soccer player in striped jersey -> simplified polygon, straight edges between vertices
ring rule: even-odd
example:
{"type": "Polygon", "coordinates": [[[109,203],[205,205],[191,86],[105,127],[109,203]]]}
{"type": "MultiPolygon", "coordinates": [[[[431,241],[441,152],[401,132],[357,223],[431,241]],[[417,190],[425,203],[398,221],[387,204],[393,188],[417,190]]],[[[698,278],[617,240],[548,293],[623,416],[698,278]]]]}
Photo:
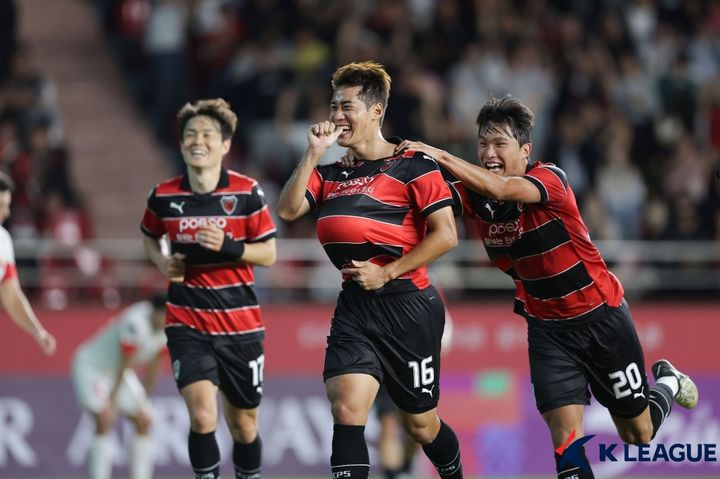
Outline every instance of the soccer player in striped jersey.
{"type": "MultiPolygon", "coordinates": [[[[32,307],[24,293],[20,284],[15,263],[14,249],[11,236],[5,228],[0,226],[0,302],[15,323],[31,335],[46,356],[54,354],[56,347],[56,341],[53,335],[46,330],[35,314],[32,307]]],[[[10,207],[12,200],[12,193],[15,187],[13,180],[5,172],[0,172],[0,225],[10,216],[10,207]]]]}
{"type": "Polygon", "coordinates": [[[380,384],[384,383],[402,418],[404,428],[419,443],[443,478],[462,478],[459,444],[456,435],[437,415],[440,373],[440,344],[445,318],[442,298],[427,278],[427,264],[456,246],[457,238],[452,210],[452,196],[433,158],[410,151],[394,154],[394,145],[383,138],[381,128],[389,94],[390,78],[381,65],[373,62],[349,63],[335,71],[332,80],[333,91],[329,121],[312,125],[308,131],[308,147],[300,163],[280,194],[278,213],[283,220],[292,221],[313,210],[317,211],[317,234],[328,256],[341,273],[343,281],[328,339],[323,375],[334,421],[331,464],[333,478],[367,478],[369,471],[368,451],[363,429],[380,384]],[[341,163],[318,166],[319,159],[334,142],[352,150],[357,161],[353,167],[343,167],[341,163]]]}
{"type": "Polygon", "coordinates": [[[688,409],[696,405],[698,392],[692,380],[665,360],[656,361],[651,368],[657,384],[650,388],[645,373],[644,356],[620,282],[608,269],[594,244],[580,215],[572,189],[564,172],[550,163],[530,162],[533,113],[517,99],[506,96],[499,99],[492,98],[478,113],[478,164],[472,164],[441,150],[416,141],[402,141],[397,148],[398,152],[407,150],[422,151],[432,156],[460,181],[453,184],[464,199],[465,212],[476,220],[484,246],[493,262],[514,279],[516,288],[515,311],[527,320],[531,377],[537,407],[548,425],[555,450],[558,478],[586,479],[594,477],[588,465],[582,444],[569,445],[575,439],[583,436],[583,412],[590,399],[589,386],[599,402],[608,409],[623,441],[634,444],[647,443],[653,438],[675,402],[688,409]],[[561,454],[568,448],[573,454],[561,454]]]}
{"type": "Polygon", "coordinates": [[[275,229],[261,188],[255,179],[224,169],[221,161],[230,148],[238,118],[223,99],[212,99],[186,104],[177,115],[180,138],[180,147],[186,166],[186,173],[157,185],[150,193],[142,222],[145,249],[151,260],[169,280],[166,328],[174,378],[190,414],[189,458],[197,479],[219,478],[220,455],[215,436],[217,421],[216,395],[220,388],[226,422],[234,441],[233,454],[236,478],[260,478],[261,443],[257,428],[258,407],[262,396],[264,355],[263,344],[265,329],[254,287],[253,265],[271,266],[276,258],[275,229]],[[170,242],[170,255],[166,256],[161,248],[160,238],[166,234],[170,242]]]}

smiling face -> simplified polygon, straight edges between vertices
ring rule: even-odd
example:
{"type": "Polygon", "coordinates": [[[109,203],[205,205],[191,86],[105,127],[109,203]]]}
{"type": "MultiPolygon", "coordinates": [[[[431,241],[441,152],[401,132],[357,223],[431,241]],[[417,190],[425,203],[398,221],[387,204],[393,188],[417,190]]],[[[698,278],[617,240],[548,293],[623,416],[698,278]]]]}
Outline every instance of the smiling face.
{"type": "Polygon", "coordinates": [[[481,166],[493,173],[502,176],[523,176],[525,172],[532,147],[531,143],[520,145],[507,125],[494,124],[479,135],[477,151],[477,155],[481,166]]]}
{"type": "Polygon", "coordinates": [[[361,86],[340,86],[335,89],[331,103],[329,120],[345,130],[337,139],[338,146],[351,147],[377,135],[382,117],[382,107],[379,103],[372,105],[368,108],[363,99],[358,96],[362,88],[361,86]]]}
{"type": "Polygon", "coordinates": [[[220,122],[213,118],[202,115],[191,118],[186,124],[181,142],[181,150],[185,163],[190,167],[198,169],[208,169],[219,168],[222,162],[223,156],[229,152],[231,141],[228,139],[223,141],[220,122]]]}

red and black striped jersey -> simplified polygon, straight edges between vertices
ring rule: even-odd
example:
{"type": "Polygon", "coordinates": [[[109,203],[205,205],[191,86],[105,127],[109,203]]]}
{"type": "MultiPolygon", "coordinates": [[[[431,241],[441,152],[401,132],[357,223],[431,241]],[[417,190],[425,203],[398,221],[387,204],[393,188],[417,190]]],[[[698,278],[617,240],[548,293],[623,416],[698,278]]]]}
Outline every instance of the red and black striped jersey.
{"type": "MultiPolygon", "coordinates": [[[[444,207],[453,205],[452,197],[436,163],[433,159],[419,152],[407,151],[387,158],[371,161],[359,161],[354,167],[344,167],[339,163],[316,167],[307,186],[306,197],[312,207],[318,210],[317,235],[331,261],[339,269],[351,264],[351,260],[368,261],[383,266],[410,252],[426,235],[425,217],[444,207]]],[[[427,267],[423,266],[391,282],[373,293],[382,294],[423,289],[430,285],[427,275],[427,267]]],[[[344,277],[343,289],[351,290],[359,288],[356,283],[344,277]]]]}
{"type": "Polygon", "coordinates": [[[534,204],[525,204],[495,201],[469,190],[456,181],[453,185],[461,192],[466,213],[476,220],[482,241],[491,260],[514,279],[516,287],[515,311],[519,314],[545,320],[559,320],[586,317],[604,305],[618,307],[624,294],[621,284],[608,269],[599,252],[590,239],[588,230],[580,215],[574,194],[563,171],[550,163],[537,162],[529,166],[524,177],[535,185],[541,193],[541,202],[534,204]]]}
{"type": "Polygon", "coordinates": [[[232,239],[249,243],[265,241],[275,236],[276,229],[265,201],[264,194],[255,179],[223,169],[217,188],[208,194],[199,194],[192,191],[186,174],[158,184],[150,193],[141,226],[143,233],[156,239],[167,233],[172,253],[184,253],[186,266],[184,281],[180,283],[171,282],[169,286],[166,326],[187,326],[206,334],[219,335],[242,335],[250,341],[264,335],[264,325],[254,287],[254,275],[252,265],[202,247],[195,238],[199,229],[211,223],[217,225],[232,239]]]}

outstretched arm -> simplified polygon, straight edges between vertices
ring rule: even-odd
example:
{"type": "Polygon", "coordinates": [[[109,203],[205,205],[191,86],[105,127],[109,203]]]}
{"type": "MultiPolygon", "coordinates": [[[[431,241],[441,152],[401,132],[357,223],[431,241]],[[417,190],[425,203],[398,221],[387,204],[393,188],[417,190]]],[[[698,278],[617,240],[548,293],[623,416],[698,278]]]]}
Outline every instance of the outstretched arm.
{"type": "Polygon", "coordinates": [[[3,305],[15,323],[30,334],[37,342],[45,355],[52,355],[56,349],[56,340],[42,325],[36,316],[27,298],[22,290],[17,277],[13,277],[8,279],[0,284],[0,299],[3,305]]]}
{"type": "Polygon", "coordinates": [[[442,166],[446,168],[467,187],[471,190],[493,199],[501,201],[512,201],[522,203],[536,203],[541,201],[541,194],[537,187],[527,179],[517,176],[503,176],[497,175],[478,165],[473,164],[453,155],[448,152],[417,141],[404,140],[396,147],[396,151],[408,149],[422,152],[432,157],[442,166]]]}
{"type": "Polygon", "coordinates": [[[278,200],[277,213],[280,218],[286,221],[293,221],[307,214],[310,210],[310,205],[305,196],[307,186],[313,171],[325,151],[334,143],[342,132],[342,128],[338,128],[334,123],[327,121],[310,126],[308,132],[308,146],[299,165],[295,169],[291,177],[283,187],[278,200]]]}

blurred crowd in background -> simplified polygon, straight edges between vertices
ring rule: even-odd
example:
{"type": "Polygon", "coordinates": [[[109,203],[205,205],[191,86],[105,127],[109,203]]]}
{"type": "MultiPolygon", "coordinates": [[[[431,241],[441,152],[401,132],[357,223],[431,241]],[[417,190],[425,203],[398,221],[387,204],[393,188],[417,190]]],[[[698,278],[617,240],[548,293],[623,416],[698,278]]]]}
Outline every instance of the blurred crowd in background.
{"type": "MultiPolygon", "coordinates": [[[[386,66],[394,79],[383,134],[421,140],[470,160],[476,160],[476,113],[489,97],[513,94],[536,113],[532,158],[560,165],[567,173],[594,239],[649,240],[720,240],[720,183],[713,174],[720,162],[720,0],[342,0],[84,0],[96,10],[98,22],[126,78],[129,92],[178,172],[182,167],[174,116],[184,102],[204,97],[223,97],[230,101],[240,120],[227,166],[258,178],[271,202],[304,152],[308,125],[328,118],[331,89],[329,79],[337,65],[373,58],[386,66]]],[[[0,168],[9,172],[17,183],[9,229],[15,238],[51,238],[70,243],[93,237],[79,190],[68,173],[71,158],[64,144],[56,87],[33,61],[32,49],[18,41],[15,0],[0,0],[0,168]]],[[[315,227],[310,219],[289,225],[279,222],[281,237],[313,237],[315,227]]],[[[471,227],[461,233],[473,238],[471,227]]]]}
{"type": "MultiPolygon", "coordinates": [[[[394,80],[383,133],[428,142],[471,160],[475,158],[477,112],[489,96],[516,95],[536,113],[533,159],[555,163],[566,170],[595,239],[672,239],[691,240],[720,238],[720,188],[712,173],[720,158],[720,2],[707,0],[543,0],[375,0],[326,2],[317,0],[96,0],[100,18],[140,106],[145,109],[159,140],[176,150],[177,135],[170,126],[177,107],[190,98],[222,96],[230,101],[241,118],[229,164],[262,179],[269,191],[282,185],[304,151],[306,129],[312,122],[327,119],[330,94],[329,77],[337,66],[355,60],[376,59],[388,68],[394,80]]],[[[312,226],[308,221],[283,233],[292,236],[312,236],[312,226]]]]}

